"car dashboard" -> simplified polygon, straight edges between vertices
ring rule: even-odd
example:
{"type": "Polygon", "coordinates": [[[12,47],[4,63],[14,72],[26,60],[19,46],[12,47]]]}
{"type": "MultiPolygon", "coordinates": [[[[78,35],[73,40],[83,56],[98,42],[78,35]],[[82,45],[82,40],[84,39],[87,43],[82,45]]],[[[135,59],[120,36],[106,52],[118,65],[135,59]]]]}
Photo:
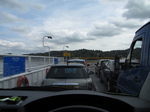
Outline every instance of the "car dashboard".
{"type": "Polygon", "coordinates": [[[143,100],[140,99],[136,97],[127,96],[123,96],[119,95],[102,93],[94,91],[82,90],[75,90],[55,91],[41,91],[21,90],[1,90],[0,95],[1,99],[4,98],[15,96],[21,97],[20,101],[13,102],[7,101],[0,101],[0,112],[39,112],[40,111],[45,112],[73,112],[78,111],[78,112],[83,111],[90,112],[88,111],[97,112],[125,112],[145,112],[150,111],[150,102],[143,100]]]}

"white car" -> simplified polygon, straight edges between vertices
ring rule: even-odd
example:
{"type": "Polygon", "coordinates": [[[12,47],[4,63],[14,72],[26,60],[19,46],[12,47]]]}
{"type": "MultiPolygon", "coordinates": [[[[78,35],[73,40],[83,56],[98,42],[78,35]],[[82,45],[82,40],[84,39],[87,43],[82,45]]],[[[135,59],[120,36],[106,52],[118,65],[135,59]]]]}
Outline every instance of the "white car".
{"type": "Polygon", "coordinates": [[[50,69],[42,83],[42,86],[52,86],[57,87],[55,86],[62,88],[74,89],[87,90],[95,90],[95,87],[93,82],[89,75],[90,72],[88,73],[85,66],[81,64],[64,64],[60,65],[54,65],[50,67],[50,69]]]}
{"type": "Polygon", "coordinates": [[[87,68],[91,65],[87,64],[86,60],[82,59],[70,59],[68,60],[67,61],[68,65],[69,63],[73,63],[76,64],[74,63],[81,64],[85,65],[85,66],[89,72],[89,68],[87,68]]]}

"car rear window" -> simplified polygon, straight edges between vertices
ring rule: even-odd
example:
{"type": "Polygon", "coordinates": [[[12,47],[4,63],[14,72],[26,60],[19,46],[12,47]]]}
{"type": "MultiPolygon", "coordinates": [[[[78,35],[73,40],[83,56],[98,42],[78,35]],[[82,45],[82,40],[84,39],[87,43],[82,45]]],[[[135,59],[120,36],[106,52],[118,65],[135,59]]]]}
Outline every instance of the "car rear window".
{"type": "Polygon", "coordinates": [[[83,61],[68,61],[68,63],[79,63],[85,65],[85,62],[83,61]]]}
{"type": "Polygon", "coordinates": [[[51,68],[46,77],[47,78],[85,78],[86,74],[85,76],[86,72],[84,68],[85,67],[73,67],[67,66],[69,67],[51,67],[51,68]]]}

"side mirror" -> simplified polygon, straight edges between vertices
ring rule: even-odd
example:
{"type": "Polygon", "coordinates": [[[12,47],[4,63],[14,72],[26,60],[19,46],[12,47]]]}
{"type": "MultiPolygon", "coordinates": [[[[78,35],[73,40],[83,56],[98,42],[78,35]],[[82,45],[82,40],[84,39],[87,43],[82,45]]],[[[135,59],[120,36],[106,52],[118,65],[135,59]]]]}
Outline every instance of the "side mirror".
{"type": "Polygon", "coordinates": [[[124,61],[126,62],[122,64],[121,67],[122,70],[128,69],[129,66],[127,60],[124,61]]]}
{"type": "Polygon", "coordinates": [[[120,70],[120,56],[121,55],[117,54],[115,56],[114,64],[115,70],[120,70]]]}

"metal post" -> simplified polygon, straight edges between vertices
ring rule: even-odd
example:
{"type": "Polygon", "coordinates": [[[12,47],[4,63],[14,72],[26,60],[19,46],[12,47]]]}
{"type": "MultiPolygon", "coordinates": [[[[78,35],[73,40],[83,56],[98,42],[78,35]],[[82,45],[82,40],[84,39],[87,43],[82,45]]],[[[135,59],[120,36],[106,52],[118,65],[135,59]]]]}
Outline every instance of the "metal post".
{"type": "Polygon", "coordinates": [[[31,56],[28,56],[28,72],[31,72],[31,56]]]}
{"type": "Polygon", "coordinates": [[[50,61],[50,47],[49,46],[45,46],[44,43],[44,38],[46,37],[50,39],[52,39],[52,37],[50,36],[44,36],[43,39],[43,45],[44,47],[48,47],[49,53],[49,63],[50,61]]]}
{"type": "MultiPolygon", "coordinates": [[[[64,48],[64,47],[69,48],[69,46],[63,46],[63,53],[65,51],[64,48]]],[[[66,57],[66,62],[67,60],[67,55],[66,57]]],[[[65,58],[64,57],[64,59],[65,59],[65,58]]]]}

